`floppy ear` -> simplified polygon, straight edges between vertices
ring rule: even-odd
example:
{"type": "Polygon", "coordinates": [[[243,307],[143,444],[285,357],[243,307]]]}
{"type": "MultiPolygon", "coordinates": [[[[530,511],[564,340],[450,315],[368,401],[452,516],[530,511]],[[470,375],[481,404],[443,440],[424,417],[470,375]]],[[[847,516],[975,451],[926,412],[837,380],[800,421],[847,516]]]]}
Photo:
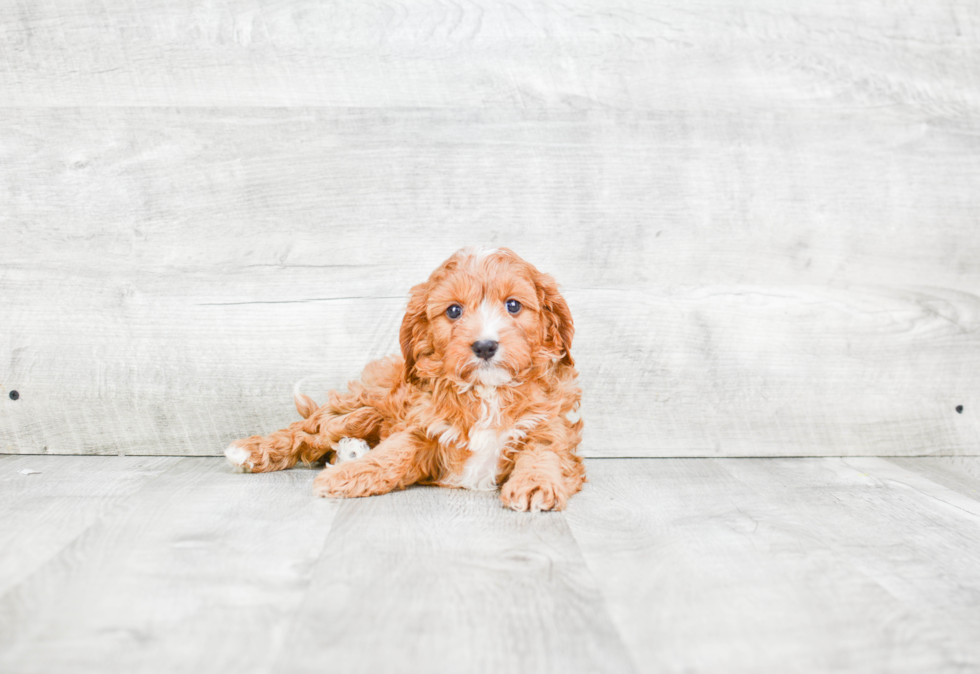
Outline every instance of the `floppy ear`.
{"type": "Polygon", "coordinates": [[[429,327],[426,312],[427,283],[414,286],[411,290],[407,309],[400,328],[400,344],[405,363],[405,377],[411,383],[417,383],[419,378],[416,369],[416,363],[419,357],[426,353],[429,349],[428,331],[429,327]]]}
{"type": "Polygon", "coordinates": [[[574,325],[568,305],[558,291],[558,286],[554,279],[546,274],[540,274],[536,282],[544,320],[545,340],[545,345],[561,355],[561,362],[570,366],[574,366],[574,361],[570,354],[570,350],[574,333],[574,325]]]}

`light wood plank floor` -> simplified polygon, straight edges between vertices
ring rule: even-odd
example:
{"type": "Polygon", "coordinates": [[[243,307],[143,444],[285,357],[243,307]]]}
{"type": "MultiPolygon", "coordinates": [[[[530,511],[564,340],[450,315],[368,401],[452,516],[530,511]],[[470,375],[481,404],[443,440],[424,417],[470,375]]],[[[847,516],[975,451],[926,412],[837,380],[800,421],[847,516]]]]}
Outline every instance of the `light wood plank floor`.
{"type": "Polygon", "coordinates": [[[237,474],[216,458],[0,456],[0,668],[1,672],[276,672],[980,672],[980,457],[893,459],[589,459],[589,484],[564,513],[528,515],[503,510],[494,494],[422,488],[370,499],[333,502],[311,497],[312,469],[261,475],[237,474]]]}

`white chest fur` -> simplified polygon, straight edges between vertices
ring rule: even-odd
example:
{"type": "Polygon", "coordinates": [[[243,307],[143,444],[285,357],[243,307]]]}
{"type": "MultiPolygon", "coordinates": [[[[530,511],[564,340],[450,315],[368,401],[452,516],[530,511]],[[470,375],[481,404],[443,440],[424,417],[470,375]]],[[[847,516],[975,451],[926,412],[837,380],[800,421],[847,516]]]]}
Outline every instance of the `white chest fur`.
{"type": "Polygon", "coordinates": [[[462,471],[452,482],[456,486],[476,490],[494,490],[497,485],[496,478],[501,452],[515,436],[513,429],[500,429],[500,400],[496,387],[479,385],[475,389],[481,401],[481,411],[479,419],[469,431],[467,447],[471,454],[462,471]]]}

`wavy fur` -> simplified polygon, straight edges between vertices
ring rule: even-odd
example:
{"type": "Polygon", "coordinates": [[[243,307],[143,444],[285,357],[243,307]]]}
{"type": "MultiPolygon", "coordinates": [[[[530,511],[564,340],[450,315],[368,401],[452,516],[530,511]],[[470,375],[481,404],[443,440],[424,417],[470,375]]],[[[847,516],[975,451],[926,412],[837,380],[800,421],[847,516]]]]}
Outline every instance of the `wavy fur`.
{"type": "Polygon", "coordinates": [[[581,439],[582,421],[577,417],[581,396],[571,351],[574,328],[572,317],[555,281],[507,249],[461,249],[437,268],[426,282],[413,287],[399,334],[402,354],[368,363],[359,380],[349,382],[347,392],[332,391],[323,407],[296,391],[296,408],[304,419],[267,436],[255,436],[233,443],[226,452],[232,462],[251,472],[282,470],[300,462],[334,461],[337,444],[342,438],[362,439],[373,449],[356,460],[327,467],[315,480],[314,491],[319,496],[356,497],[380,494],[416,484],[479,488],[500,486],[503,505],[519,511],[561,509],[585,481],[584,465],[575,451],[581,439]],[[497,353],[488,362],[474,356],[473,344],[489,335],[499,344],[497,353]],[[462,308],[462,316],[452,320],[445,312],[454,303],[462,308]],[[522,307],[516,314],[506,310],[507,300],[517,300],[522,307]]]}

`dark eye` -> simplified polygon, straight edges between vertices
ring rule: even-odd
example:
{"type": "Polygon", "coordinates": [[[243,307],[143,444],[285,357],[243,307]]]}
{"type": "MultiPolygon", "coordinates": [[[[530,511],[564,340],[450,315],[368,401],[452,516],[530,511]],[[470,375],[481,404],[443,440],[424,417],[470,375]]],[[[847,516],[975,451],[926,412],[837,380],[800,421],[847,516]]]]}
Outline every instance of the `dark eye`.
{"type": "Polygon", "coordinates": [[[453,304],[445,312],[448,318],[453,320],[457,319],[461,316],[463,311],[461,306],[457,304],[453,304]]]}
{"type": "Polygon", "coordinates": [[[522,306],[520,302],[514,299],[509,299],[511,300],[507,300],[506,305],[507,311],[512,314],[516,314],[520,312],[522,306]]]}

